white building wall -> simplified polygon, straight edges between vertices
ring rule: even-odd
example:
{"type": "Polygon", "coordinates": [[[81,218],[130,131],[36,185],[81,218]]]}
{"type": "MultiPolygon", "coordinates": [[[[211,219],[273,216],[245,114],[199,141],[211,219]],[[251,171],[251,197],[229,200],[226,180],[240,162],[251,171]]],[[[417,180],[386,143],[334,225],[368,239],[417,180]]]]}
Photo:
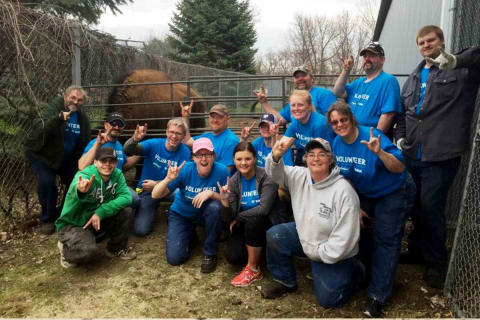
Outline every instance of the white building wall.
{"type": "MultiPolygon", "coordinates": [[[[400,74],[409,74],[418,64],[422,58],[419,53],[415,41],[416,33],[422,26],[429,25],[436,25],[441,27],[445,31],[446,41],[446,47],[449,48],[449,38],[452,10],[453,0],[393,0],[386,18],[380,37],[379,41],[383,46],[385,50],[386,60],[384,67],[385,72],[400,74]]],[[[404,82],[404,78],[399,78],[401,86],[404,82]]]]}

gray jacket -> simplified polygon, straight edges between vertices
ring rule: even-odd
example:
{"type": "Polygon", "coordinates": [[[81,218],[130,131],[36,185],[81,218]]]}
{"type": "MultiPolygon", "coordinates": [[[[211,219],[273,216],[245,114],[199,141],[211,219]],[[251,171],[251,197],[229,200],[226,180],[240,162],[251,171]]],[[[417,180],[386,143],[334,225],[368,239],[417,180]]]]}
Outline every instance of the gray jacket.
{"type": "Polygon", "coordinates": [[[421,156],[421,161],[443,161],[460,156],[469,146],[470,130],[475,103],[480,80],[480,46],[464,50],[456,54],[457,60],[457,68],[449,70],[441,70],[432,65],[428,78],[425,96],[418,115],[416,110],[420,97],[420,73],[426,62],[422,61],[408,78],[402,89],[401,97],[403,113],[399,117],[395,134],[397,140],[405,138],[401,145],[404,155],[416,160],[419,143],[422,149],[421,156]]]}
{"type": "Polygon", "coordinates": [[[271,175],[274,181],[288,188],[291,195],[293,212],[299,239],[305,254],[312,260],[332,264],[354,256],[358,253],[359,246],[360,226],[359,220],[360,206],[359,198],[351,185],[340,173],[339,167],[335,166],[328,177],[317,183],[313,183],[309,168],[285,166],[282,159],[276,164],[272,158],[272,153],[266,158],[266,172],[271,175]]]}
{"type": "Polygon", "coordinates": [[[241,175],[238,171],[233,175],[230,181],[230,186],[229,207],[224,209],[224,220],[229,222],[233,220],[244,221],[248,220],[249,217],[258,216],[267,216],[270,212],[275,199],[277,198],[278,185],[267,175],[264,168],[256,166],[255,178],[257,190],[260,197],[260,204],[257,206],[248,210],[240,211],[242,190],[241,179],[241,175]]]}

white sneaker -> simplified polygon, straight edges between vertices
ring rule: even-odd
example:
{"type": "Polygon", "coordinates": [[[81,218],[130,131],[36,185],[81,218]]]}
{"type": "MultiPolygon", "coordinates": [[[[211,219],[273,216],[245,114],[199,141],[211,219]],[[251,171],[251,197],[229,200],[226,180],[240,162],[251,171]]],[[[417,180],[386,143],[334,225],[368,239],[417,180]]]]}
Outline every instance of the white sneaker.
{"type": "Polygon", "coordinates": [[[67,269],[77,267],[77,264],[66,261],[64,256],[63,253],[63,244],[61,241],[57,241],[57,246],[60,252],[60,263],[63,268],[67,269]]]}

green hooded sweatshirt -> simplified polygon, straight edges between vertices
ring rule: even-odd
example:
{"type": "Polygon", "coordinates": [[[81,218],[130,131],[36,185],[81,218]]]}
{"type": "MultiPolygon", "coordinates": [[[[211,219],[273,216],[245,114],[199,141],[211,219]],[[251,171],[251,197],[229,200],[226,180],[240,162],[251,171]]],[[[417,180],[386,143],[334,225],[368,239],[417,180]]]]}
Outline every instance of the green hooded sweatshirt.
{"type": "Polygon", "coordinates": [[[95,165],[91,165],[76,174],[69,188],[61,214],[55,223],[58,232],[67,225],[71,225],[79,227],[83,227],[95,212],[101,219],[116,215],[119,211],[130,205],[132,201],[131,195],[122,172],[117,168],[115,168],[108,182],[103,181],[95,165]],[[77,187],[79,176],[81,175],[83,179],[90,179],[91,175],[95,174],[94,180],[86,193],[82,193],[78,192],[77,187]]]}

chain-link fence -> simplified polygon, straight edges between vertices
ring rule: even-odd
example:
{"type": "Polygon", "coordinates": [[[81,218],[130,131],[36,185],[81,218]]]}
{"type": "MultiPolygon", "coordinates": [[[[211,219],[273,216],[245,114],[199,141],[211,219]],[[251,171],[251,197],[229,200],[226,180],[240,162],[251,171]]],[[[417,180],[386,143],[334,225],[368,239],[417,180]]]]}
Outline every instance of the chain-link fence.
{"type": "MultiPolygon", "coordinates": [[[[472,126],[472,147],[470,152],[463,157],[460,169],[449,196],[446,214],[449,226],[448,231],[449,239],[453,244],[445,289],[445,293],[456,316],[471,318],[480,317],[480,174],[480,125],[479,121],[480,96],[478,94],[472,126]]],[[[474,46],[480,46],[480,8],[477,0],[457,0],[455,4],[452,51],[455,51],[474,46]]]]}
{"type": "Polygon", "coordinates": [[[2,46],[0,62],[0,192],[0,214],[7,217],[16,216],[20,211],[22,217],[30,212],[32,207],[36,203],[32,197],[32,184],[34,180],[24,161],[22,147],[26,133],[30,131],[31,119],[38,116],[41,107],[50,99],[59,94],[59,90],[71,84],[71,68],[72,40],[71,23],[29,10],[23,10],[12,2],[0,1],[0,42],[2,46]]]}

